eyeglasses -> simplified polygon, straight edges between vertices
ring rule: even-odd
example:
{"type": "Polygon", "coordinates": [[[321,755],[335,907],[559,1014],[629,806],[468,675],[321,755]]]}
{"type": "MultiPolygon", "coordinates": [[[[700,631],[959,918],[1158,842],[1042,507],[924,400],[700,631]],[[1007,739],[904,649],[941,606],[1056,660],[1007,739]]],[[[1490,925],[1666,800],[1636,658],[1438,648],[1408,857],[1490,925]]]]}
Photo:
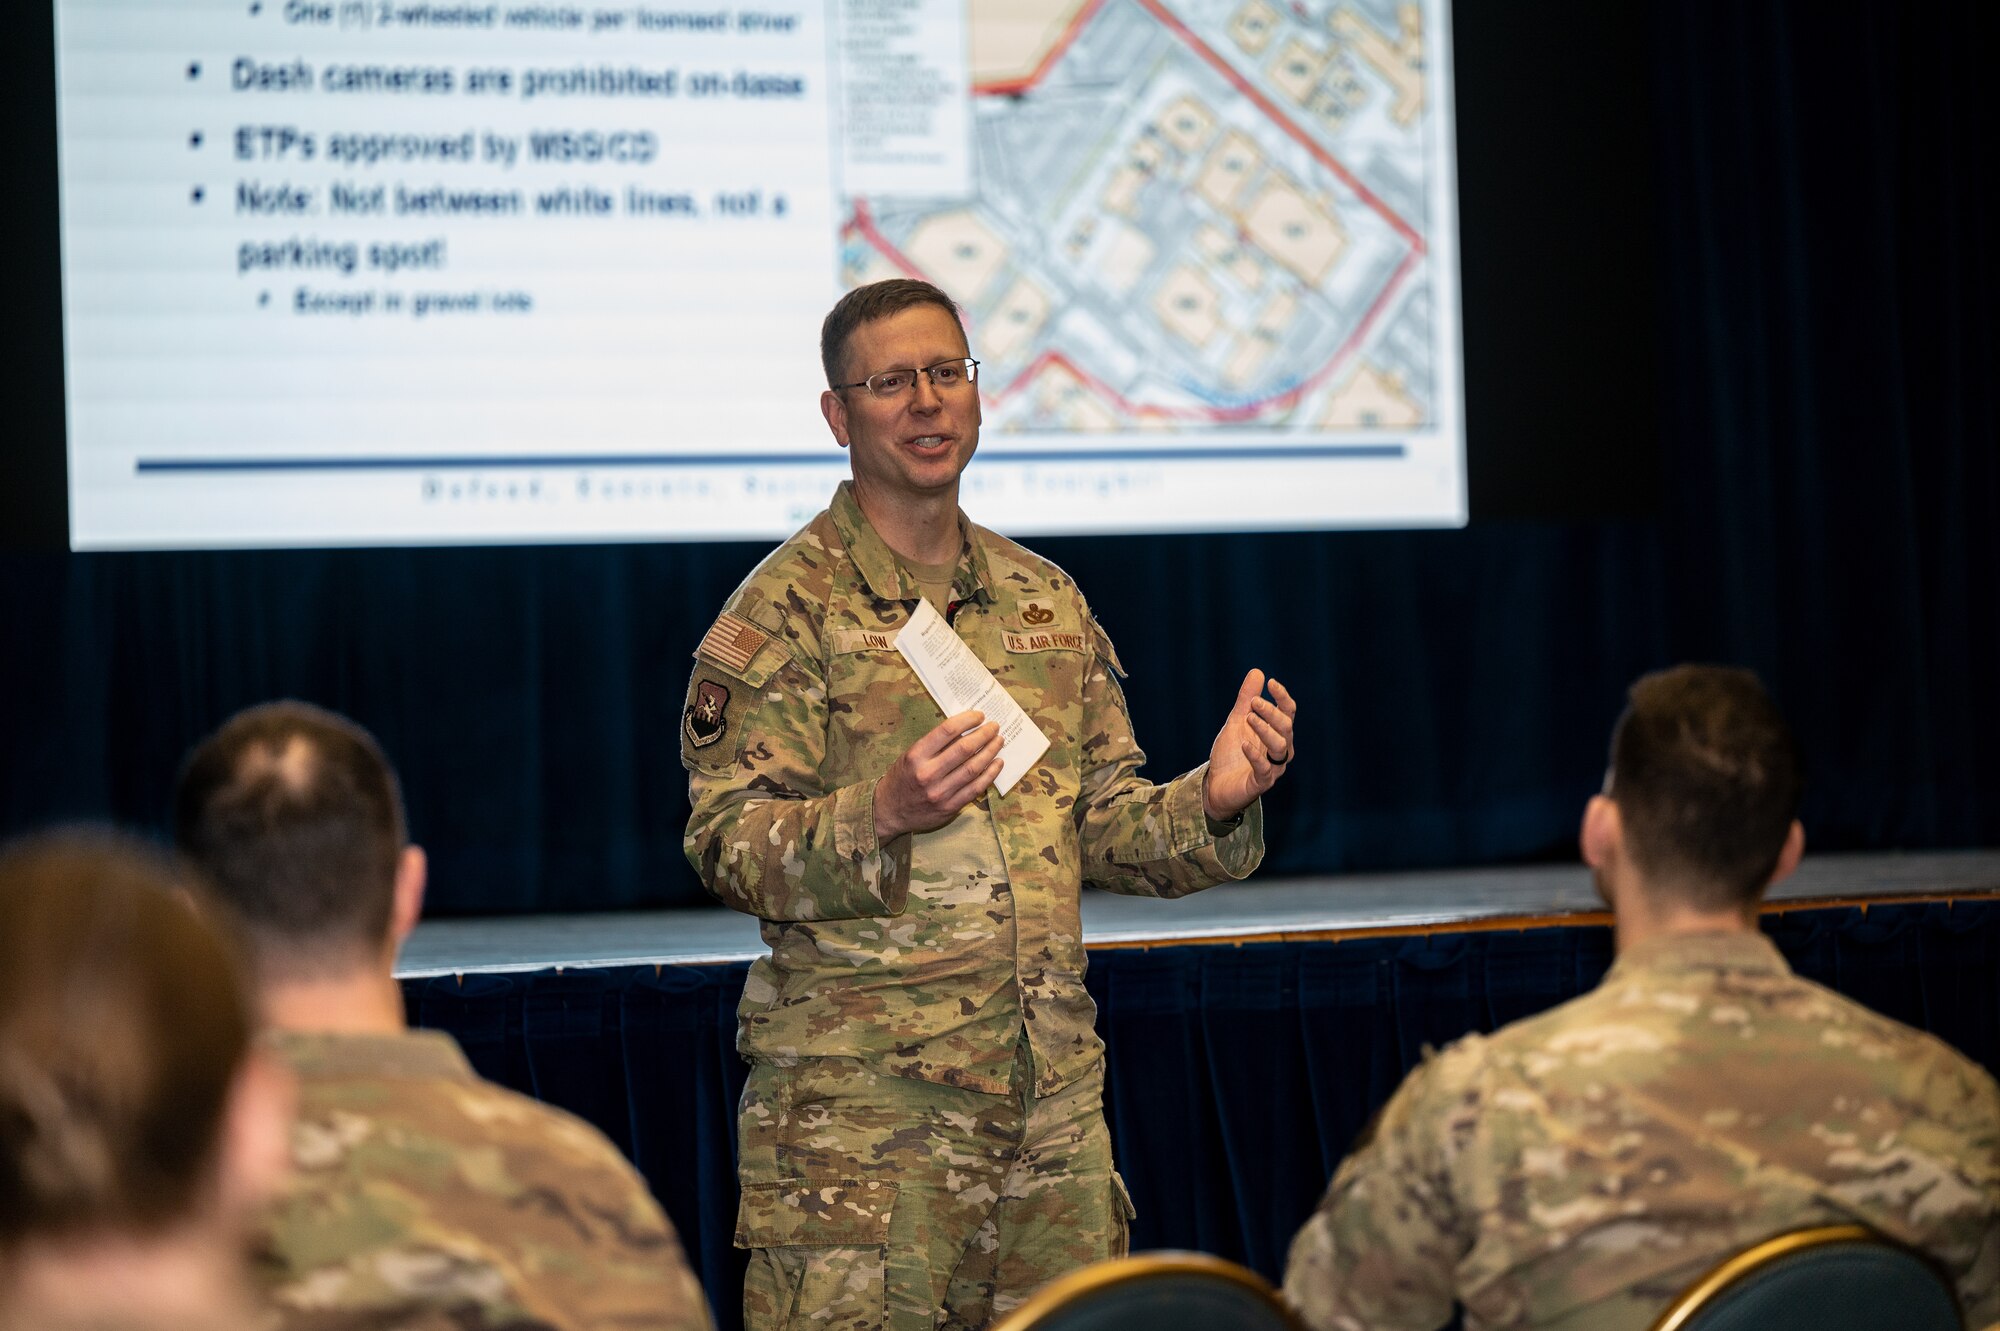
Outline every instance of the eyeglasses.
{"type": "Polygon", "coordinates": [[[920,374],[928,377],[934,389],[945,393],[976,382],[979,361],[971,358],[959,358],[945,361],[919,369],[899,369],[882,372],[853,383],[831,385],[835,390],[865,386],[877,398],[893,398],[911,390],[920,374]]]}

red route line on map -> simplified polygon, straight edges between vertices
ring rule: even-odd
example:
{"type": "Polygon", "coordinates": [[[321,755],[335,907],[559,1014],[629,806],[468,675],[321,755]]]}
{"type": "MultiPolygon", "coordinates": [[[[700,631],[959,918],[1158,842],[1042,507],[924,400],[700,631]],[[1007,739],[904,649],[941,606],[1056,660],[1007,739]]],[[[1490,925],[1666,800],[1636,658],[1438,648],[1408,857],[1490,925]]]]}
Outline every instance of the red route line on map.
{"type": "Polygon", "coordinates": [[[1073,18],[1062,34],[1028,75],[1016,79],[974,84],[972,90],[975,95],[1011,95],[1026,91],[1042,80],[1074,41],[1081,30],[1102,7],[1104,0],[1090,0],[1073,18]]]}
{"type": "Polygon", "coordinates": [[[1346,340],[1318,370],[1297,385],[1273,397],[1236,406],[1201,409],[1165,407],[1133,403],[1059,351],[1043,351],[992,400],[996,405],[1024,390],[1051,366],[1060,366],[1087,387],[1131,416],[1176,420],[1201,420],[1224,423],[1252,420],[1272,410],[1288,409],[1337,371],[1365,337],[1419,259],[1415,251],[1406,254],[1346,340]]]}
{"type": "MultiPolygon", "coordinates": [[[[1001,392],[983,397],[997,405],[1021,391],[1051,365],[1060,365],[1081,382],[1131,416],[1178,420],[1202,420],[1226,423],[1253,419],[1273,409],[1285,409],[1330,377],[1359,346],[1421,255],[1413,248],[1404,257],[1353,330],[1323,366],[1296,386],[1272,397],[1232,407],[1204,408],[1180,408],[1134,403],[1057,350],[1044,351],[1001,392]]],[[[864,200],[856,199],[847,230],[858,233],[893,265],[910,277],[928,281],[928,275],[880,233],[864,200]]]]}
{"type": "MultiPolygon", "coordinates": [[[[1290,137],[1300,144],[1421,253],[1426,247],[1423,237],[1331,154],[1171,12],[1161,0],[1135,0],[1160,23],[1198,54],[1290,137]]],[[[1024,92],[1041,81],[1070,47],[1082,29],[1101,10],[1104,0],[1091,0],[1079,12],[1029,75],[1017,79],[974,85],[972,91],[980,95],[1010,95],[1024,92]]]]}
{"type": "MultiPolygon", "coordinates": [[[[1157,0],[1135,0],[1218,71],[1273,122],[1306,149],[1412,245],[1349,336],[1322,367],[1293,387],[1273,397],[1232,407],[1182,408],[1133,403],[1058,350],[1043,351],[997,395],[981,395],[996,405],[1026,388],[1051,366],[1059,366],[1129,416],[1176,420],[1199,420],[1223,423],[1251,420],[1270,411],[1287,409],[1333,374],[1360,344],[1426,248],[1423,238],[1379,198],[1157,0]]],[[[1028,77],[1005,82],[974,85],[976,95],[1005,95],[1024,91],[1043,79],[1105,2],[1089,0],[1028,77]]],[[[864,200],[856,198],[847,230],[858,233],[893,265],[910,277],[929,281],[927,275],[879,231],[864,200]]]]}
{"type": "Polygon", "coordinates": [[[1174,16],[1160,0],[1136,0],[1159,22],[1183,41],[1264,112],[1266,116],[1302,146],[1386,221],[1420,253],[1426,249],[1423,237],[1393,211],[1317,141],[1290,119],[1239,72],[1174,16]]]}
{"type": "Polygon", "coordinates": [[[866,201],[856,197],[852,204],[853,211],[848,226],[849,230],[857,232],[892,264],[909,277],[925,281],[930,280],[924,272],[881,233],[874,223],[866,201]]]}

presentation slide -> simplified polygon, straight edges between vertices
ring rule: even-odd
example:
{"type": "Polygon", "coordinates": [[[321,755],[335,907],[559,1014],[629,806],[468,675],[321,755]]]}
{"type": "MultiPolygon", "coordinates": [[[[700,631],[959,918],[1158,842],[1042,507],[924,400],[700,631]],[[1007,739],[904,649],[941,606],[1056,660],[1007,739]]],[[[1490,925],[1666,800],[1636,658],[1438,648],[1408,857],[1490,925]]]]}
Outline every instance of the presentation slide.
{"type": "Polygon", "coordinates": [[[80,550],[639,540],[779,539],[819,510],[847,469],[819,414],[818,323],[844,288],[897,275],[934,280],[964,306],[985,425],[961,498],[973,518],[1012,535],[1463,525],[1466,513],[1449,39],[1446,0],[825,0],[742,7],[464,0],[55,0],[71,545],[80,550]]]}

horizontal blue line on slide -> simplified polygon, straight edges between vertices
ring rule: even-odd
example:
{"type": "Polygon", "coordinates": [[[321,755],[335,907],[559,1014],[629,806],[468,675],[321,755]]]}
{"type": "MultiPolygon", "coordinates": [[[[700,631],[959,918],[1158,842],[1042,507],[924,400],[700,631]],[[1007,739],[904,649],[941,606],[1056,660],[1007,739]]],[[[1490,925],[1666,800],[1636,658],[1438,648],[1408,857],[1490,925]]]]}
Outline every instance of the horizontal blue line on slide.
{"type": "MultiPolygon", "coordinates": [[[[525,468],[539,469],[775,465],[848,465],[845,453],[829,451],[825,454],[739,453],[649,455],[528,455],[401,457],[353,457],[141,458],[134,464],[137,473],[321,471],[375,471],[525,468]]],[[[1016,450],[990,447],[986,455],[989,461],[1066,462],[1126,462],[1175,460],[1397,459],[1408,453],[1404,444],[1358,444],[1289,447],[1265,446],[1175,449],[1016,450]]]]}

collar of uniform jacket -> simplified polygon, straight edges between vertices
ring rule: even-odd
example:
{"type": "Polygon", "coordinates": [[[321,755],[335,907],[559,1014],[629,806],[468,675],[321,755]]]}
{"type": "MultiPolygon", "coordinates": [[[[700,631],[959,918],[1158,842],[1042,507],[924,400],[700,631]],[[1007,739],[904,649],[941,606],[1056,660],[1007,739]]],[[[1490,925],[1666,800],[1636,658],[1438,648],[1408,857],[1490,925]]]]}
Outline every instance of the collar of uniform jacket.
{"type": "Polygon", "coordinates": [[[461,1049],[449,1036],[436,1031],[414,1030],[390,1033],[271,1031],[263,1039],[284,1061],[304,1075],[353,1076],[470,1081],[477,1078],[461,1049]]]}
{"type": "MultiPolygon", "coordinates": [[[[863,579],[871,595],[882,600],[908,601],[916,599],[921,592],[906,583],[895,553],[876,532],[860,508],[850,480],[841,482],[828,508],[854,567],[863,579]]],[[[960,510],[959,522],[963,538],[959,574],[954,583],[955,589],[971,591],[972,597],[986,603],[992,600],[991,579],[976,525],[971,523],[960,510]]]]}
{"type": "Polygon", "coordinates": [[[1657,937],[1635,945],[1618,957],[1610,974],[1625,975],[1642,971],[1657,973],[1681,973],[1724,970],[1739,972],[1783,975],[1791,973],[1787,963],[1774,944],[1760,932],[1730,931],[1657,937]]]}

